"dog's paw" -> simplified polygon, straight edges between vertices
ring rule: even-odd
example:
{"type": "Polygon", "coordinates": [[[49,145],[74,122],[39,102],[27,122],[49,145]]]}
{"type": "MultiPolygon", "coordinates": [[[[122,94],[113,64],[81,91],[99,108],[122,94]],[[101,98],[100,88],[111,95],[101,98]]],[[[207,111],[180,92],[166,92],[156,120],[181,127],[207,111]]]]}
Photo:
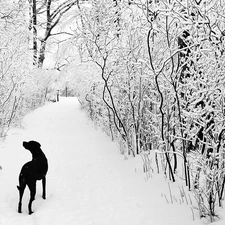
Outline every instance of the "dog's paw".
{"type": "Polygon", "coordinates": [[[46,199],[46,194],[44,192],[42,195],[43,200],[44,199],[46,199]]]}
{"type": "Polygon", "coordinates": [[[18,213],[22,213],[22,205],[23,204],[19,203],[18,208],[18,213]]]}

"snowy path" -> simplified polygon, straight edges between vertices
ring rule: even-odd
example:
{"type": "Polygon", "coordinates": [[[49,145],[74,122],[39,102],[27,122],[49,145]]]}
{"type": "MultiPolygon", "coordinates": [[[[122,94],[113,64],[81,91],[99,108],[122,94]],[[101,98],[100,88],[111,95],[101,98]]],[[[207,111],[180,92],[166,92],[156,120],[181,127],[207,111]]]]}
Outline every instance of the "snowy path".
{"type": "Polygon", "coordinates": [[[59,103],[49,104],[26,116],[24,123],[26,130],[12,130],[5,142],[0,147],[0,164],[3,168],[0,172],[0,225],[90,225],[169,225],[202,224],[199,220],[193,222],[190,207],[169,204],[161,197],[161,193],[168,192],[167,183],[156,174],[154,180],[145,181],[140,162],[140,158],[126,160],[119,154],[117,145],[101,132],[96,130],[80,109],[78,101],[74,98],[62,98],[59,103]],[[27,203],[30,196],[27,188],[23,202],[23,214],[16,213],[18,198],[18,192],[16,188],[20,168],[25,162],[30,160],[31,156],[22,146],[22,140],[38,140],[42,144],[42,148],[49,160],[49,171],[47,177],[47,200],[41,200],[41,184],[38,182],[36,199],[33,204],[34,214],[27,216],[27,203]]]}

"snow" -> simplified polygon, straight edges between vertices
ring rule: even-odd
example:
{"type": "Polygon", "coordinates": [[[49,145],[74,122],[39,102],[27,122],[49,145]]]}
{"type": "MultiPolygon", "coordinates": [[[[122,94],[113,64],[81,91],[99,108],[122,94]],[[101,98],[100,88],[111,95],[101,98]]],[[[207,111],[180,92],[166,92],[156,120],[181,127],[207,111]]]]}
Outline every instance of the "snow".
{"type": "MultiPolygon", "coordinates": [[[[112,141],[102,132],[94,127],[80,108],[79,103],[76,98],[62,98],[56,103],[49,103],[26,116],[23,122],[24,129],[12,129],[4,142],[0,144],[0,186],[0,225],[80,225],[195,225],[210,224],[207,219],[199,219],[198,212],[194,207],[194,200],[190,192],[188,192],[183,182],[179,181],[174,183],[170,182],[163,177],[163,173],[157,173],[153,161],[152,166],[155,171],[150,173],[148,178],[143,172],[141,156],[125,160],[119,152],[118,144],[112,141]],[[31,159],[31,154],[21,146],[24,141],[35,140],[40,142],[49,162],[49,170],[47,176],[47,200],[42,200],[41,195],[42,191],[41,182],[37,182],[37,193],[33,206],[34,214],[28,215],[27,205],[29,200],[29,192],[26,188],[23,200],[23,214],[17,213],[18,193],[16,186],[18,182],[18,176],[22,165],[31,159]],[[185,195],[179,193],[184,189],[185,195]],[[171,204],[170,191],[173,197],[171,204]]],[[[212,224],[219,225],[224,224],[225,215],[223,208],[217,212],[221,218],[212,224]]]]}

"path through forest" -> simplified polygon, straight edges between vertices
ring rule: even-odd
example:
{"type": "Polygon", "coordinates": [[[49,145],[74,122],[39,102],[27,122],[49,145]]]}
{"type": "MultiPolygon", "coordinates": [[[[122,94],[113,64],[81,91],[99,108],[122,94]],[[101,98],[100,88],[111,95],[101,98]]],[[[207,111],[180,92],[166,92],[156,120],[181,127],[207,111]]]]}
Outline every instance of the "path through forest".
{"type": "Polygon", "coordinates": [[[190,206],[177,204],[168,204],[162,195],[168,195],[168,185],[161,174],[154,173],[152,178],[146,181],[142,169],[140,156],[126,161],[123,156],[119,154],[118,144],[112,142],[104,133],[95,129],[92,123],[81,109],[79,103],[76,98],[61,98],[59,103],[50,103],[38,109],[26,116],[23,123],[24,129],[15,129],[11,130],[5,142],[0,145],[0,164],[3,168],[0,172],[0,225],[90,225],[169,225],[203,224],[197,219],[193,221],[190,206]],[[42,144],[42,148],[49,160],[49,171],[47,177],[47,200],[41,200],[41,183],[37,187],[37,194],[33,206],[35,213],[30,216],[27,213],[27,205],[29,198],[29,193],[27,188],[24,198],[22,215],[17,213],[18,193],[16,186],[18,182],[18,176],[21,166],[31,159],[31,154],[22,147],[23,140],[36,140],[42,144]]]}

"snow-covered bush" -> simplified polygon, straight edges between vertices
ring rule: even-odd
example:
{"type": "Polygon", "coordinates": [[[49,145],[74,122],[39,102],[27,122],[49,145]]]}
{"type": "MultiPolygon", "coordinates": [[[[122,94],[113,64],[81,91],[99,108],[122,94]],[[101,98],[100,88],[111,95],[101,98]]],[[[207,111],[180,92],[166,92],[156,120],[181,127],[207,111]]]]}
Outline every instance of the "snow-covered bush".
{"type": "Polygon", "coordinates": [[[26,23],[24,20],[24,15],[25,9],[23,5],[11,4],[6,1],[2,1],[1,4],[0,32],[1,37],[0,42],[0,136],[3,136],[5,132],[8,128],[14,121],[20,100],[21,100],[21,92],[25,81],[25,77],[29,74],[30,64],[30,58],[28,52],[28,41],[29,35],[27,31],[26,23]]]}
{"type": "MultiPolygon", "coordinates": [[[[214,205],[214,189],[223,175],[223,160],[219,164],[218,170],[222,172],[218,176],[219,172],[205,163],[199,174],[199,179],[203,179],[208,176],[207,171],[215,182],[208,182],[209,178],[205,179],[205,189],[208,213],[204,214],[200,195],[202,188],[193,189],[195,179],[190,174],[199,162],[193,161],[194,166],[191,172],[188,159],[191,151],[204,156],[208,150],[212,148],[215,154],[221,155],[223,150],[221,144],[225,137],[221,134],[224,128],[224,36],[224,19],[221,15],[224,11],[224,4],[220,1],[171,1],[166,4],[160,1],[133,1],[128,6],[125,2],[113,1],[106,1],[102,4],[93,4],[91,9],[80,8],[80,19],[75,36],[76,43],[83,61],[95,63],[98,70],[95,77],[102,79],[102,83],[98,85],[97,92],[93,81],[89,88],[80,93],[84,101],[89,107],[90,116],[93,120],[97,119],[93,115],[95,111],[107,112],[113,123],[113,130],[118,132],[120,138],[124,141],[123,146],[135,154],[148,149],[153,145],[156,147],[162,145],[166,171],[169,167],[169,176],[174,182],[177,169],[177,154],[182,156],[186,185],[198,195],[199,207],[202,215],[215,216],[214,205]],[[174,160],[169,157],[170,152],[173,156],[174,160]]],[[[106,113],[102,113],[102,126],[106,125],[106,113]]],[[[85,77],[81,83],[89,79],[85,77]]]]}
{"type": "Polygon", "coordinates": [[[197,152],[193,153],[193,160],[191,164],[191,170],[192,174],[193,186],[192,190],[194,194],[196,200],[198,204],[198,206],[200,217],[204,217],[209,216],[212,222],[215,216],[218,216],[216,212],[216,206],[222,206],[222,200],[224,192],[225,178],[225,155],[224,151],[218,154],[209,152],[207,156],[203,156],[203,155],[197,152]]]}
{"type": "Polygon", "coordinates": [[[80,20],[74,39],[80,54],[83,65],[90,65],[94,68],[88,76],[81,76],[77,86],[81,86],[83,90],[79,92],[79,97],[83,105],[86,105],[89,112],[90,117],[106,131],[113,139],[117,138],[126,149],[121,149],[123,153],[128,152],[134,155],[139,152],[144,142],[141,143],[141,136],[147,137],[149,127],[145,126],[142,119],[147,117],[148,100],[143,103],[144,96],[150,99],[150,95],[146,88],[150,83],[148,79],[142,79],[146,74],[146,66],[138,61],[140,57],[140,53],[144,55],[147,52],[143,43],[146,39],[145,35],[141,36],[141,29],[136,27],[140,18],[133,15],[132,10],[124,5],[115,3],[108,1],[103,2],[99,1],[90,8],[80,7],[80,20]],[[123,13],[119,13],[121,6],[123,13]],[[82,85],[88,81],[88,85],[82,85]]]}
{"type": "Polygon", "coordinates": [[[50,93],[55,92],[54,87],[51,87],[54,79],[55,71],[39,69],[33,69],[32,63],[32,59],[29,48],[29,34],[27,21],[25,21],[27,9],[25,2],[21,1],[15,2],[5,1],[1,1],[0,33],[1,36],[0,41],[0,137],[3,137],[11,126],[19,125],[22,118],[25,114],[43,104],[50,93]]]}

